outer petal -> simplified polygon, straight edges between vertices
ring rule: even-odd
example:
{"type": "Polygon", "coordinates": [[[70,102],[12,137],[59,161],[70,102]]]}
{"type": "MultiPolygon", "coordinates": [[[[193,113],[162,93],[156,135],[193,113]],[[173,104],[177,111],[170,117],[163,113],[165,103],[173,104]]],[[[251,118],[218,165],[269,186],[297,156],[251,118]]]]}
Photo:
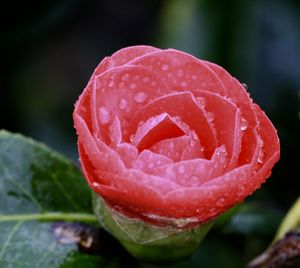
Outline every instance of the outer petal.
{"type": "Polygon", "coordinates": [[[126,128],[127,121],[132,117],[132,113],[140,108],[152,99],[170,92],[170,90],[160,77],[143,67],[135,66],[125,66],[114,68],[97,77],[94,82],[91,104],[92,116],[92,123],[95,133],[100,133],[99,138],[102,138],[107,144],[111,142],[108,136],[108,129],[114,116],[118,115],[123,124],[122,127],[123,138],[128,140],[129,134],[126,128]]]}
{"type": "Polygon", "coordinates": [[[123,65],[143,55],[157,51],[160,51],[160,49],[150,46],[143,45],[140,45],[136,46],[132,46],[121,49],[116,52],[110,57],[105,57],[97,67],[94,72],[89,82],[93,81],[95,77],[112,68],[115,67],[123,65]]]}
{"type": "Polygon", "coordinates": [[[182,91],[183,90],[188,90],[192,91],[202,89],[218,93],[224,95],[225,90],[223,84],[216,74],[205,63],[190,55],[173,49],[169,49],[145,55],[134,60],[128,63],[135,65],[144,66],[159,74],[165,81],[172,90],[182,91]]]}

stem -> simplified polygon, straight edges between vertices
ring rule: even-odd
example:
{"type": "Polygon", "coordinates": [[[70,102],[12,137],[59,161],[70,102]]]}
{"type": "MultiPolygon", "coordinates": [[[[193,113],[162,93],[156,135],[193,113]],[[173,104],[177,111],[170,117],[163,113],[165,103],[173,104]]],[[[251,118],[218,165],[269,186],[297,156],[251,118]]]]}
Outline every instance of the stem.
{"type": "Polygon", "coordinates": [[[5,215],[0,215],[0,222],[21,221],[41,220],[42,221],[74,221],[92,223],[97,223],[97,219],[96,218],[93,214],[79,213],[43,213],[41,214],[25,214],[5,215]]]}

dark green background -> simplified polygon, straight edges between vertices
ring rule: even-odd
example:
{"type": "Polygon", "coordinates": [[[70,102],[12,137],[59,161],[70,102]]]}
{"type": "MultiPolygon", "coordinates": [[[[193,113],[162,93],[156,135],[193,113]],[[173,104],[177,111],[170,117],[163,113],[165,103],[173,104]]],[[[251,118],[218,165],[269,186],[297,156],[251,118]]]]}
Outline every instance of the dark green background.
{"type": "MultiPolygon", "coordinates": [[[[164,48],[170,47],[180,49],[223,66],[242,82],[247,83],[251,96],[266,112],[278,130],[281,142],[281,160],[274,169],[272,176],[259,192],[248,202],[260,202],[273,210],[281,217],[300,193],[299,182],[300,146],[299,113],[300,67],[300,2],[279,0],[228,1],[196,0],[142,1],[108,0],[102,1],[62,0],[60,1],[44,1],[33,4],[26,2],[14,3],[2,8],[1,25],[3,29],[1,36],[1,73],[0,96],[1,128],[27,135],[44,142],[75,160],[77,159],[76,138],[71,115],[75,101],[85,86],[94,69],[103,57],[123,47],[138,44],[148,44],[164,48]]],[[[264,226],[266,230],[254,234],[250,231],[227,235],[221,240],[213,238],[221,235],[213,232],[201,252],[209,259],[218,256],[224,267],[235,267],[232,258],[248,259],[266,245],[271,239],[276,226],[264,226]]]]}

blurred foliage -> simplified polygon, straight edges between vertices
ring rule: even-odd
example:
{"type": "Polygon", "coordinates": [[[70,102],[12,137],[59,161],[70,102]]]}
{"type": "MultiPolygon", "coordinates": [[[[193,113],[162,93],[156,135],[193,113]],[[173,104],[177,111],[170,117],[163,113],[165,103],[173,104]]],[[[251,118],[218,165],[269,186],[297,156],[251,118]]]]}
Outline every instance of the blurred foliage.
{"type": "MultiPolygon", "coordinates": [[[[299,158],[300,128],[298,114],[299,109],[300,71],[300,2],[296,0],[243,0],[218,1],[214,0],[166,0],[162,1],[112,0],[92,1],[74,0],[55,0],[31,4],[27,2],[3,6],[2,13],[8,15],[1,18],[4,29],[1,35],[1,60],[2,66],[0,90],[2,120],[0,127],[16,132],[20,132],[44,142],[77,160],[76,139],[71,116],[74,103],[86,84],[93,70],[103,57],[125,46],[137,44],[148,44],[164,48],[171,47],[186,51],[200,57],[220,64],[241,81],[247,83],[251,96],[266,112],[278,130],[281,142],[281,159],[274,169],[272,176],[259,192],[249,199],[248,211],[242,210],[221,230],[213,230],[203,244],[198,252],[188,263],[188,267],[242,267],[248,261],[263,250],[271,241],[281,217],[299,195],[299,158]],[[250,210],[251,204],[261,204],[257,210],[255,206],[250,210]],[[254,223],[262,227],[253,227],[254,223]]],[[[184,263],[179,267],[187,267],[184,263]]]]}

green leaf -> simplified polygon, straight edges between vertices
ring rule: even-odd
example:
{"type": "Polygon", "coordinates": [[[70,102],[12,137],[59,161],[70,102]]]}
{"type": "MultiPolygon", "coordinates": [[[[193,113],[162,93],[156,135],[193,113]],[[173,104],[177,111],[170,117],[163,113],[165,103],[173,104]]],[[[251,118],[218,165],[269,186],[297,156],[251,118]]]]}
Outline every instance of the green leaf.
{"type": "Polygon", "coordinates": [[[44,145],[22,136],[4,131],[0,131],[0,249],[0,267],[28,268],[35,267],[99,267],[105,260],[102,256],[84,254],[79,251],[76,243],[63,243],[54,236],[54,221],[76,221],[96,224],[96,217],[92,214],[91,201],[91,194],[86,182],[82,176],[80,171],[76,166],[59,154],[51,150],[44,145]]]}

